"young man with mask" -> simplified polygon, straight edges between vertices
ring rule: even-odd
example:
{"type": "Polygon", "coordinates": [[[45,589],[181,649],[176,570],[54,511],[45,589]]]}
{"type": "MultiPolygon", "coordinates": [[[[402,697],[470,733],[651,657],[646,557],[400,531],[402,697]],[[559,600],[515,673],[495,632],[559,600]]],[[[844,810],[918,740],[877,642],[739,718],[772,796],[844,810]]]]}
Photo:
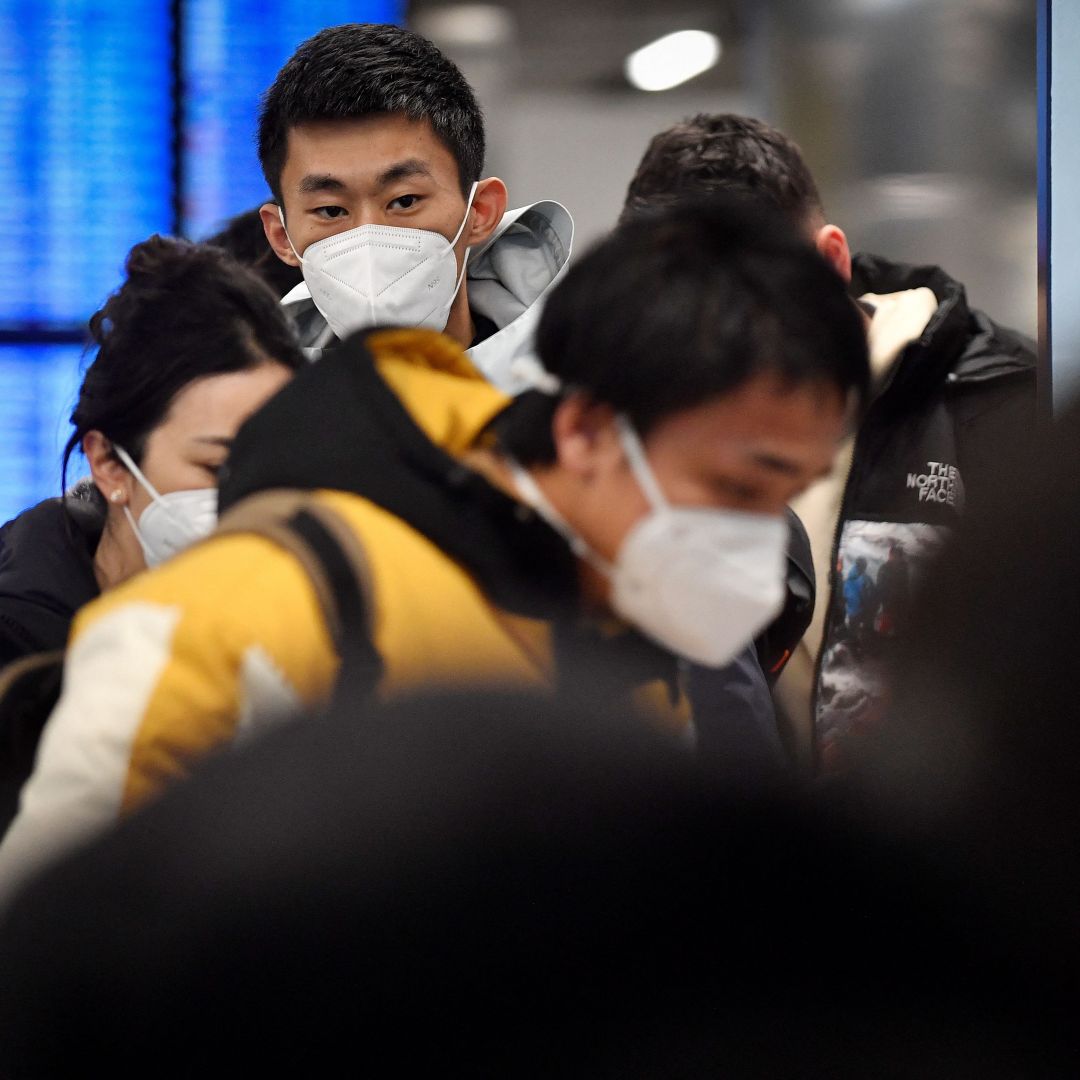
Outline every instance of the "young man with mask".
{"type": "Polygon", "coordinates": [[[351,24],[325,29],[301,45],[264,96],[258,132],[259,159],[275,201],[260,210],[269,245],[284,263],[301,268],[305,280],[282,299],[311,355],[356,331],[376,326],[414,326],[443,331],[467,349],[474,364],[497,387],[511,393],[520,388],[514,362],[529,354],[541,300],[567,266],[574,227],[567,210],[555,202],[542,202],[507,212],[507,189],[499,178],[483,177],[485,139],[482,113],[462,72],[429,41],[395,25],[351,24]]]}
{"type": "Polygon", "coordinates": [[[784,213],[836,271],[859,303],[871,353],[873,403],[838,457],[835,471],[791,504],[810,534],[818,596],[811,624],[775,687],[792,745],[806,766],[831,767],[843,764],[845,745],[857,729],[880,718],[888,699],[886,675],[896,625],[903,625],[906,612],[895,607],[867,612],[860,623],[862,649],[849,648],[843,592],[847,576],[860,560],[873,575],[902,559],[905,574],[936,552],[951,534],[964,512],[990,503],[1005,473],[1017,468],[1032,448],[1036,417],[1034,344],[967,305],[963,286],[937,267],[897,265],[876,255],[852,255],[845,232],[826,217],[820,194],[798,147],[782,133],[753,118],[724,114],[697,116],[654,136],[629,187],[622,220],[631,220],[688,199],[737,195],[756,199],[784,213]]]}
{"type": "Polygon", "coordinates": [[[284,712],[325,700],[337,677],[341,651],[350,692],[389,700],[425,687],[582,684],[613,700],[643,687],[655,709],[668,715],[679,657],[722,666],[774,615],[783,596],[787,501],[826,471],[867,385],[866,338],[835,274],[780,221],[739,206],[686,209],[618,232],[582,260],[552,294],[539,326],[532,390],[512,400],[480,377],[456,341],[428,330],[388,330],[359,334],[306,370],[240,431],[221,490],[223,520],[219,534],[83,611],[71,638],[64,695],[49,722],[34,776],[24,790],[19,818],[0,847],[0,883],[10,887],[51,851],[102,828],[190,769],[197,757],[264,727],[284,712]],[[290,528],[324,549],[327,532],[361,571],[363,595],[351,598],[331,558],[321,560],[339,604],[320,603],[320,582],[283,532],[290,528]],[[353,417],[346,430],[325,423],[330,415],[353,417]]]}

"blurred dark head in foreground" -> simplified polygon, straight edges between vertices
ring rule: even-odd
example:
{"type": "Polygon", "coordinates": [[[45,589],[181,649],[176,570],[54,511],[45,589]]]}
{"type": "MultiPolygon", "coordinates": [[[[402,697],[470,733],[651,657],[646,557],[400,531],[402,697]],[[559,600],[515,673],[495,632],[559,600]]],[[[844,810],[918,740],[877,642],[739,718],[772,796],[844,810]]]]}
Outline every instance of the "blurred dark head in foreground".
{"type": "Polygon", "coordinates": [[[73,1076],[89,1061],[115,1075],[191,1076],[237,1068],[247,1075],[285,1071],[314,1075],[343,1061],[356,1073],[467,1072],[475,1075],[669,1077],[831,1075],[1012,1077],[1062,1058],[1057,969],[1012,931],[1031,911],[1003,912],[987,899],[1001,882],[970,883],[963,864],[941,861],[933,841],[874,832],[843,798],[772,792],[734,794],[711,785],[670,741],[594,705],[522,696],[471,696],[411,702],[363,716],[354,710],[292,726],[242,754],[216,760],[200,775],[33,885],[11,911],[0,940],[0,1073],[9,1077],[73,1076]]]}

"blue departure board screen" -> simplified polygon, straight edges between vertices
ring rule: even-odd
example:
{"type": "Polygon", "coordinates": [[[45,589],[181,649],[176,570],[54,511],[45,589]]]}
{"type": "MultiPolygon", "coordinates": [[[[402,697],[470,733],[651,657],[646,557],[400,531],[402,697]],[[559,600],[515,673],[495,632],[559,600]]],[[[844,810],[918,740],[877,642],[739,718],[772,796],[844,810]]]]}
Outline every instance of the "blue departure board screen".
{"type": "MultiPolygon", "coordinates": [[[[6,521],[32,502],[61,493],[61,454],[71,431],[68,419],[77,398],[81,377],[82,346],[77,345],[45,346],[0,346],[0,429],[4,434],[4,466],[0,490],[0,521],[6,521]]],[[[73,459],[70,468],[69,485],[85,472],[85,462],[80,456],[73,459]]]]}
{"type": "Polygon", "coordinates": [[[170,21],[168,4],[127,0],[5,0],[0,5],[0,234],[4,256],[0,266],[0,327],[8,329],[28,324],[52,327],[82,325],[120,281],[124,256],[133,244],[154,232],[169,232],[172,226],[170,21]]]}
{"type": "Polygon", "coordinates": [[[82,336],[89,317],[121,282],[125,256],[133,245],[156,231],[204,238],[228,217],[264,202],[267,192],[257,160],[254,137],[259,98],[296,46],[323,27],[346,22],[401,22],[405,0],[47,0],[0,0],[0,297],[0,427],[5,437],[5,468],[0,471],[0,523],[38,500],[60,493],[60,453],[70,430],[67,422],[81,379],[82,336]]]}
{"type": "Polygon", "coordinates": [[[350,22],[400,22],[404,10],[402,0],[280,0],[274,4],[260,0],[190,0],[184,6],[183,46],[186,94],[184,232],[197,239],[217,231],[229,217],[263,203],[270,196],[257,160],[255,131],[260,97],[299,43],[325,27],[350,22]]]}

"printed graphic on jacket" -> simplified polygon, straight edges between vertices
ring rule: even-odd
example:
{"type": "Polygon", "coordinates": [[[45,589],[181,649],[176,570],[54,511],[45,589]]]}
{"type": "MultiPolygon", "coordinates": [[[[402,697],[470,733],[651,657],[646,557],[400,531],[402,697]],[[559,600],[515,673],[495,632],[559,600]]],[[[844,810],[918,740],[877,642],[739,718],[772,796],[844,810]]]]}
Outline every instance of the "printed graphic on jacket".
{"type": "MultiPolygon", "coordinates": [[[[835,770],[842,762],[844,740],[878,724],[887,708],[886,675],[893,639],[903,631],[916,583],[950,536],[950,528],[925,524],[849,520],[844,525],[839,545],[831,607],[827,620],[826,649],[821,659],[815,717],[818,762],[823,771],[835,770]]],[[[962,497],[956,486],[959,480],[944,469],[940,473],[928,471],[928,477],[942,477],[933,484],[935,500],[962,497]]],[[[932,485],[919,485],[921,491],[932,485]]]]}

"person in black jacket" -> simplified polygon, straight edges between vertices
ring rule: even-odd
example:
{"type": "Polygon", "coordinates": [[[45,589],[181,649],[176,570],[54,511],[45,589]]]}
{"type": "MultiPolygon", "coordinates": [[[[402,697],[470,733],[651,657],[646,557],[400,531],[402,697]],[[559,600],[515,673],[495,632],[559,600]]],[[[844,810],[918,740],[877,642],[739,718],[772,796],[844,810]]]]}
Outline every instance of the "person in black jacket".
{"type": "Polygon", "coordinates": [[[964,287],[935,266],[903,266],[874,255],[852,255],[843,229],[828,221],[818,190],[797,146],[782,133],[751,117],[700,114],[654,136],[630,184],[622,219],[626,220],[690,198],[733,193],[759,200],[781,210],[847,282],[867,325],[874,388],[872,401],[857,432],[840,455],[834,472],[791,504],[809,533],[818,594],[813,619],[775,688],[787,740],[805,766],[840,765],[845,742],[854,731],[877,720],[888,704],[885,667],[895,629],[907,620],[906,598],[916,596],[920,567],[942,547],[968,507],[983,506],[999,487],[1004,473],[1020,467],[1031,448],[1036,416],[1034,344],[967,305],[964,287]],[[860,558],[875,580],[884,568],[890,601],[867,620],[865,648],[852,649],[846,635],[843,583],[860,558]]]}
{"type": "Polygon", "coordinates": [[[85,376],[71,420],[73,428],[62,459],[63,485],[72,453],[81,448],[92,472],[69,492],[31,507],[0,529],[0,833],[14,816],[20,790],[32,770],[42,727],[59,693],[65,645],[75,612],[100,594],[210,531],[216,521],[217,475],[240,423],[289,379],[304,360],[274,294],[253,274],[216,248],[155,236],[135,246],[128,255],[126,281],[90,321],[90,336],[99,349],[85,376]]]}
{"type": "Polygon", "coordinates": [[[62,457],[64,479],[72,454],[81,448],[93,474],[61,498],[51,498],[27,510],[0,528],[0,667],[24,656],[64,648],[72,616],[81,606],[214,525],[216,474],[242,421],[286,381],[303,360],[275,297],[257,277],[217,249],[156,236],[135,246],[127,258],[127,280],[90,321],[90,334],[99,351],[87,369],[71,420],[74,429],[62,457]]]}

